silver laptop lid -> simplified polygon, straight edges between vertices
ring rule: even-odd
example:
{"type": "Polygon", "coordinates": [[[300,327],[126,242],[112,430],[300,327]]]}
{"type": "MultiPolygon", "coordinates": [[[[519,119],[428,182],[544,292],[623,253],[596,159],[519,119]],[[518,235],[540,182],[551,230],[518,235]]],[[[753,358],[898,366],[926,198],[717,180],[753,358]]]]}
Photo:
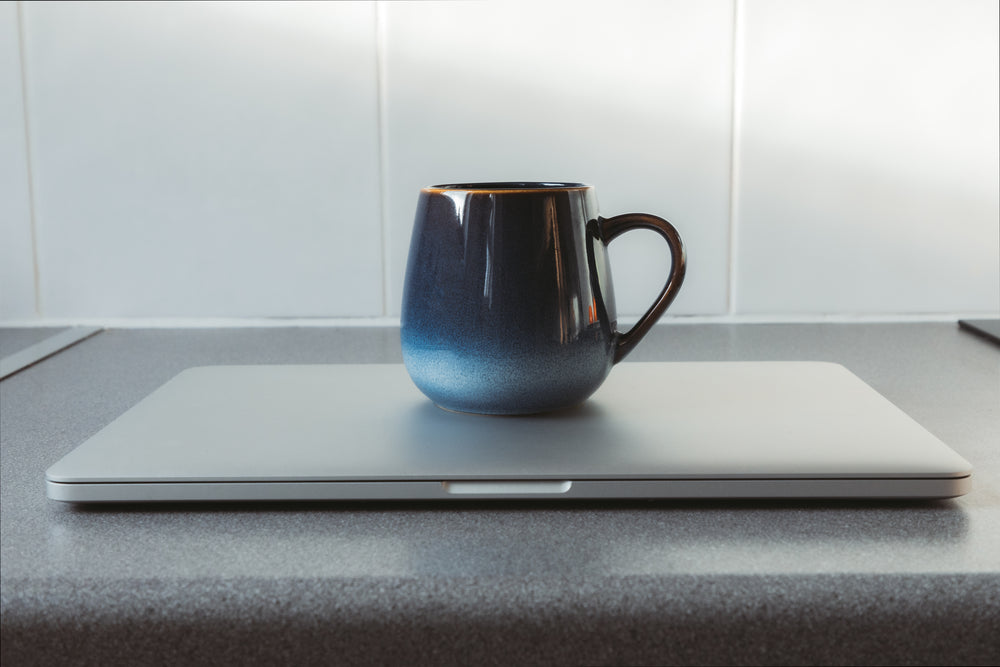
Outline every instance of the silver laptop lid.
{"type": "MultiPolygon", "coordinates": [[[[713,480],[713,495],[730,496],[740,480],[799,480],[795,497],[827,496],[820,483],[809,492],[809,480],[871,480],[876,489],[881,480],[955,480],[969,477],[971,465],[843,367],[833,364],[808,362],[622,363],[592,398],[574,410],[528,417],[493,417],[446,412],[434,406],[414,388],[401,365],[240,366],[199,367],[184,371],[46,471],[50,497],[69,500],[98,499],[92,489],[115,485],[111,500],[149,500],[149,488],[130,497],[128,490],[156,484],[194,489],[235,483],[248,490],[230,499],[287,498],[412,497],[384,490],[387,484],[426,482],[445,495],[517,495],[518,491],[580,497],[586,482],[602,482],[599,497],[657,496],[654,492],[614,491],[615,485],[647,480],[713,480]],[[378,483],[370,495],[336,492],[336,483],[378,483]],[[279,483],[292,488],[274,496],[251,489],[279,483]],[[310,483],[323,483],[330,490],[301,492],[310,483]],[[468,486],[473,482],[507,483],[507,487],[468,486]],[[510,482],[533,482],[536,486],[512,487],[510,482]]],[[[168,495],[164,499],[207,499],[226,496],[217,492],[168,495]]]]}

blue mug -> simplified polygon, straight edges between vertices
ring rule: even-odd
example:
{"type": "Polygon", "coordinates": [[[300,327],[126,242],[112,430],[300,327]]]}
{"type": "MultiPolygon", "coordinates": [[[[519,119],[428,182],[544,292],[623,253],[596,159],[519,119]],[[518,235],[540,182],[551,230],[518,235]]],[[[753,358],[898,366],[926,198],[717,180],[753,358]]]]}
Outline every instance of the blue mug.
{"type": "Polygon", "coordinates": [[[674,300],[685,275],[685,253],[679,235],[670,222],[649,214],[627,214],[605,219],[599,216],[594,187],[577,183],[499,182],[438,185],[420,191],[408,260],[402,303],[401,339],[404,362],[415,385],[438,406],[452,411],[504,415],[529,414],[571,407],[585,401],[603,382],[613,366],[629,353],[674,300]],[[666,239],[672,256],[671,274],[655,302],[628,332],[619,332],[606,245],[625,231],[640,228],[656,231],[666,239]]]}

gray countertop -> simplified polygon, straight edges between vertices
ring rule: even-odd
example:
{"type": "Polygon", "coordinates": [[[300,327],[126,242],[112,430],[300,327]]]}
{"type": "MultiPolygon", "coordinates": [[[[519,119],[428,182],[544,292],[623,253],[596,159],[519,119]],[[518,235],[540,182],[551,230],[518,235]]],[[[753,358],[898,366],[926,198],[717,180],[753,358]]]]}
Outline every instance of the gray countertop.
{"type": "Polygon", "coordinates": [[[65,330],[63,327],[43,327],[41,328],[8,328],[0,329],[0,358],[8,356],[65,330]]]}
{"type": "MultiPolygon", "coordinates": [[[[46,468],[177,373],[190,366],[235,363],[399,362],[398,331],[390,328],[286,328],[105,331],[0,382],[0,573],[2,581],[2,654],[5,664],[206,664],[367,662],[421,664],[735,664],[841,663],[990,664],[1000,663],[1000,347],[945,323],[898,324],[658,325],[628,360],[822,360],[842,363],[974,464],[973,492],[959,499],[922,502],[530,502],[435,504],[398,503],[121,506],[86,509],[46,500],[42,478],[46,468]]],[[[31,338],[0,330],[11,341],[31,338]]]]}

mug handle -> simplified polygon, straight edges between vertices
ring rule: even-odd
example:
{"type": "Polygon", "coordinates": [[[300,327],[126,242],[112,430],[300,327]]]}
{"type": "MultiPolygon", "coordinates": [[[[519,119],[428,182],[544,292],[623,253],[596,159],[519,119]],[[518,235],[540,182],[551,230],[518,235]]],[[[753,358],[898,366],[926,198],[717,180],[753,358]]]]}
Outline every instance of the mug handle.
{"type": "Polygon", "coordinates": [[[635,229],[646,229],[654,231],[664,237],[670,247],[672,263],[668,280],[654,303],[629,331],[619,334],[614,355],[613,363],[617,364],[629,354],[636,345],[647,333],[674,300],[684,280],[686,269],[686,254],[678,232],[668,221],[653,215],[640,213],[630,213],[607,218],[600,218],[600,230],[606,244],[625,232],[635,229]]]}

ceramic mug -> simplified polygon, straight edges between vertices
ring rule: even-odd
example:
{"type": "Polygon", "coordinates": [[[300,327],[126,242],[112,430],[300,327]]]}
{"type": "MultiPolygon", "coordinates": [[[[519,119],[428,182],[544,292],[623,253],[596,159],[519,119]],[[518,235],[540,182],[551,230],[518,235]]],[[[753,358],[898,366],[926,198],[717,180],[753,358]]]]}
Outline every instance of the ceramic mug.
{"type": "Polygon", "coordinates": [[[401,341],[405,365],[416,386],[440,407],[453,411],[492,414],[528,414],[560,409],[581,403],[601,385],[615,363],[623,360],[674,300],[685,275],[685,253],[678,233],[669,222],[653,215],[636,213],[600,218],[594,187],[577,183],[500,182],[438,185],[420,190],[403,291],[401,341]],[[672,256],[671,273],[655,302],[628,332],[619,332],[606,245],[620,234],[638,228],[656,231],[666,239],[672,256]]]}

